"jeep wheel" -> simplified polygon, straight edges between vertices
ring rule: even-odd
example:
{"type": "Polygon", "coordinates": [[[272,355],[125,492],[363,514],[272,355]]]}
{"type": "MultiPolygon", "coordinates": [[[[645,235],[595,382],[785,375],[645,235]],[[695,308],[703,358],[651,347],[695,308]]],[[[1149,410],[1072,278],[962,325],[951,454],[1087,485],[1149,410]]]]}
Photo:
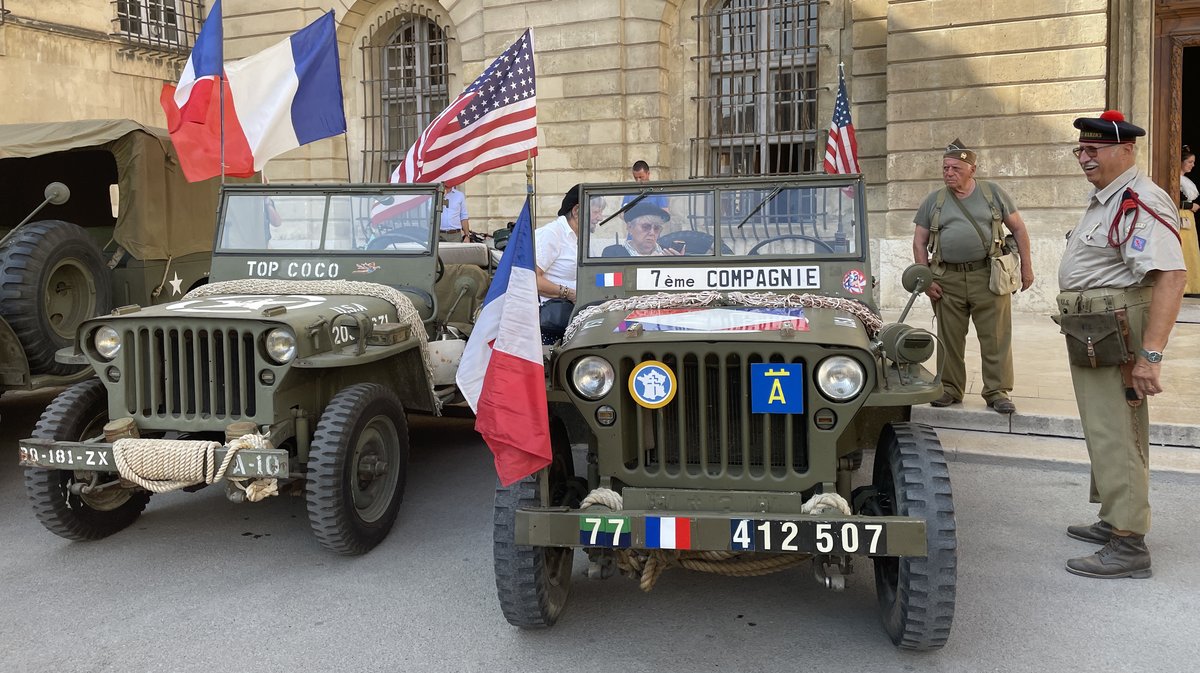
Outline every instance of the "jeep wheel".
{"type": "Polygon", "coordinates": [[[404,491],[409,450],[407,423],[403,406],[394,393],[378,384],[358,384],[346,388],[337,394],[326,408],[317,426],[310,450],[306,488],[307,507],[311,526],[320,543],[329,550],[345,555],[359,555],[371,550],[386,537],[397,517],[404,491]]]}
{"type": "MultiPolygon", "coordinates": [[[[145,491],[110,487],[92,495],[75,495],[69,488],[76,482],[88,483],[90,479],[76,478],[82,474],[73,471],[25,468],[25,483],[36,517],[50,531],[69,540],[97,540],[113,534],[129,526],[143,511],[151,494],[145,491]]],[[[91,379],[63,391],[45,410],[32,433],[32,437],[66,441],[79,441],[100,436],[108,418],[106,392],[98,379],[91,379]]]]}
{"type": "Polygon", "coordinates": [[[912,422],[885,425],[876,450],[873,471],[873,484],[877,490],[879,514],[916,517],[926,521],[927,557],[878,557],[874,559],[876,586],[884,627],[895,645],[906,650],[933,650],[944,646],[949,635],[955,606],[957,556],[955,515],[948,472],[941,447],[933,428],[912,422]]]}
{"type": "Polygon", "coordinates": [[[108,271],[100,250],[83,228],[65,221],[45,220],[23,226],[0,252],[0,314],[12,327],[25,352],[32,374],[66,375],[79,371],[80,365],[65,365],[54,361],[54,354],[58,349],[72,345],[80,322],[111,309],[112,289],[108,271]]]}
{"type": "MultiPolygon", "coordinates": [[[[515,544],[515,515],[518,509],[542,506],[539,487],[539,475],[535,474],[507,486],[498,486],[495,497],[493,538],[494,570],[499,600],[504,616],[510,624],[525,629],[547,628],[553,625],[564,608],[569,595],[574,557],[573,548],[523,546],[515,544]]],[[[567,473],[572,463],[566,432],[560,421],[551,420],[551,442],[556,460],[543,472],[550,483],[551,505],[579,506],[579,497],[572,473],[567,473]]]]}

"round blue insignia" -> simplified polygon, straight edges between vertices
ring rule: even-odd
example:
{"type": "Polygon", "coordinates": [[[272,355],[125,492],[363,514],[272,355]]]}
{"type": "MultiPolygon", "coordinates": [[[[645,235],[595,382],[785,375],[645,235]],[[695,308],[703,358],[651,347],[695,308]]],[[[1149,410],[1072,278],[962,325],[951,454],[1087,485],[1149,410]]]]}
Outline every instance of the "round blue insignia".
{"type": "Polygon", "coordinates": [[[643,362],[634,367],[628,379],[628,388],[633,399],[640,405],[646,408],[655,409],[665,406],[674,398],[677,388],[677,380],[672,370],[662,362],[652,360],[643,362]]]}

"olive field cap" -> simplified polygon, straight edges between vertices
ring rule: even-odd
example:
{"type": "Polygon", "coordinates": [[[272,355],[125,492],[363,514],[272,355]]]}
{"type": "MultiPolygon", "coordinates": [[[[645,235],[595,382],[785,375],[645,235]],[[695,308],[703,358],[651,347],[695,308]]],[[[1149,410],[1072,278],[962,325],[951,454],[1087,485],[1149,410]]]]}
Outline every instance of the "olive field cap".
{"type": "Polygon", "coordinates": [[[1144,136],[1147,131],[1126,121],[1122,113],[1115,110],[1109,110],[1102,113],[1099,118],[1082,117],[1074,120],[1074,127],[1080,130],[1079,142],[1108,143],[1135,143],[1137,137],[1144,136]]]}
{"type": "Polygon", "coordinates": [[[559,216],[567,216],[575,206],[579,204],[579,196],[581,184],[576,184],[565,193],[563,200],[557,214],[559,216]]]}
{"type": "Polygon", "coordinates": [[[976,152],[966,147],[960,139],[956,138],[946,148],[943,154],[943,158],[951,158],[959,160],[974,166],[976,166],[977,156],[976,152]]]}

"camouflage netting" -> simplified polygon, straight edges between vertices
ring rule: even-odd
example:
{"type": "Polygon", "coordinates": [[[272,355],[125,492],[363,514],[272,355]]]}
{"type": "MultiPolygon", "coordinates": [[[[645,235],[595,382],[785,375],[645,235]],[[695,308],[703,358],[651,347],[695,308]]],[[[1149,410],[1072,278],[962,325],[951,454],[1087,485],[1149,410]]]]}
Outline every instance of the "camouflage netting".
{"type": "Polygon", "coordinates": [[[232,294],[271,295],[297,294],[302,295],[357,295],[377,298],[389,302],[396,308],[398,322],[408,324],[412,334],[418,337],[419,348],[436,413],[440,413],[441,401],[433,390],[433,371],[428,344],[428,337],[421,319],[411,300],[400,291],[382,284],[345,280],[301,280],[244,279],[216,282],[193,289],[183,299],[189,299],[232,294]]]}
{"type": "Polygon", "coordinates": [[[742,306],[773,308],[824,308],[844,311],[858,318],[864,325],[870,337],[875,338],[882,326],[882,319],[863,303],[850,299],[811,294],[789,294],[734,292],[724,293],[713,291],[688,293],[658,293],[611,300],[585,309],[576,315],[566,329],[563,341],[571,339],[583,323],[596,315],[610,311],[625,311],[642,309],[723,306],[737,307],[742,306]]]}
{"type": "MultiPolygon", "coordinates": [[[[776,554],[721,551],[639,550],[619,549],[617,553],[617,565],[623,574],[638,580],[642,591],[649,592],[663,572],[670,567],[680,567],[695,571],[734,576],[757,576],[770,574],[791,568],[811,559],[812,554],[776,554]]],[[[801,506],[801,514],[817,514],[833,510],[849,516],[852,512],[848,502],[837,493],[817,493],[801,506]]],[[[623,509],[623,497],[612,489],[598,488],[587,495],[579,506],[581,510],[600,505],[616,512],[623,509]]]]}

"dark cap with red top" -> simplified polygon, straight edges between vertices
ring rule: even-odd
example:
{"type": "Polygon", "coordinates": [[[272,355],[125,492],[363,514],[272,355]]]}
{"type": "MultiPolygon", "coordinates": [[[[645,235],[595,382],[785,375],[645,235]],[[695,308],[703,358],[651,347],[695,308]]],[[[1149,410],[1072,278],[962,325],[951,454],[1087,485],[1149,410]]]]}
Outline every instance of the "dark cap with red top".
{"type": "Polygon", "coordinates": [[[1109,110],[1102,113],[1099,118],[1080,117],[1074,121],[1074,127],[1080,130],[1079,142],[1104,143],[1135,143],[1137,137],[1146,135],[1146,131],[1142,128],[1127,122],[1121,112],[1114,110],[1109,110]]]}

